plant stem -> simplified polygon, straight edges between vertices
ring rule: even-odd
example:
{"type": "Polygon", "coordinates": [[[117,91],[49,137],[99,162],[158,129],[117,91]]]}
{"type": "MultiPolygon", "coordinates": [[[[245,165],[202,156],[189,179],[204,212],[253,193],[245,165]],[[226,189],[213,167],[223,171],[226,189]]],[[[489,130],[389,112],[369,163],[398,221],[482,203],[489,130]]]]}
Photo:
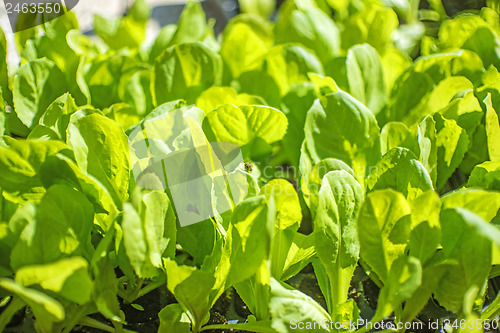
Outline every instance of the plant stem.
{"type": "Polygon", "coordinates": [[[137,298],[139,298],[156,289],[160,287],[166,283],[166,279],[163,278],[159,280],[159,281],[151,283],[146,286],[140,290],[137,294],[137,298]]]}

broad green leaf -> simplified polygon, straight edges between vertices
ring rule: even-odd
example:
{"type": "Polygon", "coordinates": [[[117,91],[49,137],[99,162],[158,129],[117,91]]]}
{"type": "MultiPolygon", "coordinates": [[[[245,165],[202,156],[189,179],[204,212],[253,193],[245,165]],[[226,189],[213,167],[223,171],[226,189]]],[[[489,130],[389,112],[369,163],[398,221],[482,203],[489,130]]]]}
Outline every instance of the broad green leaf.
{"type": "Polygon", "coordinates": [[[158,34],[151,48],[149,56],[149,62],[153,64],[157,57],[161,55],[169,46],[173,36],[177,30],[177,24],[168,24],[161,29],[158,34]]]}
{"type": "Polygon", "coordinates": [[[283,147],[287,154],[292,165],[298,166],[299,164],[301,147],[304,140],[304,123],[306,118],[307,112],[313,104],[316,98],[313,86],[309,83],[296,84],[282,99],[281,107],[288,120],[288,128],[283,140],[283,147]]]}
{"type": "Polygon", "coordinates": [[[392,9],[380,7],[376,5],[372,5],[367,7],[364,11],[350,17],[347,22],[342,35],[342,46],[344,50],[347,50],[354,45],[359,44],[368,43],[380,52],[382,52],[391,44],[391,36],[393,32],[398,26],[398,19],[396,14],[392,9]]]}
{"type": "Polygon", "coordinates": [[[274,196],[277,213],[275,223],[275,227],[280,230],[286,229],[296,224],[300,224],[302,220],[302,214],[297,193],[293,185],[289,182],[283,179],[274,179],[261,188],[261,194],[264,195],[268,198],[274,196]]]}
{"type": "Polygon", "coordinates": [[[40,176],[43,186],[47,189],[56,184],[69,186],[76,189],[84,194],[93,206],[95,222],[104,232],[111,228],[118,210],[111,196],[104,186],[96,179],[91,176],[87,175],[69,158],[61,154],[58,154],[53,156],[49,156],[42,165],[40,169],[40,176]]]}
{"type": "MultiPolygon", "coordinates": [[[[88,60],[80,65],[78,76],[82,76],[78,80],[81,88],[87,92],[89,102],[95,107],[103,109],[108,107],[114,104],[122,102],[123,95],[120,97],[120,90],[123,87],[124,81],[128,79],[137,72],[145,69],[145,65],[141,64],[135,59],[127,55],[126,52],[113,53],[103,54],[88,60]]],[[[125,81],[126,85],[130,82],[125,81]]]]}
{"type": "Polygon", "coordinates": [[[176,304],[170,304],[163,308],[158,314],[160,325],[158,331],[160,333],[178,332],[179,333],[191,333],[189,319],[185,312],[184,312],[179,304],[175,303],[176,304]]]}
{"type": "Polygon", "coordinates": [[[467,91],[462,98],[457,98],[451,101],[452,102],[439,111],[445,118],[452,119],[456,121],[458,125],[466,130],[468,134],[472,133],[481,122],[484,117],[484,113],[479,102],[475,96],[473,91],[467,91]]]}
{"type": "Polygon", "coordinates": [[[366,263],[378,276],[384,283],[388,280],[390,268],[395,260],[403,255],[410,235],[411,220],[410,217],[410,206],[403,195],[390,189],[372,192],[368,194],[359,214],[357,221],[360,245],[360,256],[366,263]]]}
{"type": "Polygon", "coordinates": [[[448,193],[441,198],[443,209],[452,209],[457,207],[466,209],[476,214],[482,218],[487,222],[490,222],[497,214],[500,208],[500,193],[491,191],[486,191],[478,189],[461,189],[453,192],[448,193]]]}
{"type": "Polygon", "coordinates": [[[246,153],[244,145],[249,149],[248,153],[256,154],[255,145],[260,143],[271,144],[282,139],[285,134],[288,123],[285,115],[278,110],[270,107],[260,106],[243,106],[225,105],[208,113],[203,123],[203,129],[206,134],[210,142],[228,142],[236,144],[243,147],[244,156],[246,153]]]}
{"type": "Polygon", "coordinates": [[[133,203],[125,203],[124,208],[122,224],[123,238],[123,248],[132,266],[138,277],[143,278],[155,278],[159,273],[159,269],[162,268],[162,257],[174,257],[175,253],[176,228],[175,223],[175,215],[171,204],[167,196],[164,192],[154,191],[147,191],[141,192],[137,187],[132,198],[133,203]]]}
{"type": "Polygon", "coordinates": [[[488,95],[484,102],[486,106],[486,128],[488,149],[489,157],[491,161],[496,162],[500,162],[500,117],[497,111],[493,107],[491,101],[491,95],[488,95]]]}
{"type": "Polygon", "coordinates": [[[41,202],[36,207],[36,218],[29,221],[22,230],[11,254],[11,267],[16,270],[23,266],[45,264],[73,255],[77,255],[90,258],[94,249],[91,243],[91,233],[93,226],[93,207],[83,194],[65,185],[55,185],[48,189],[41,202]]]}
{"type": "Polygon", "coordinates": [[[215,283],[215,279],[212,273],[208,272],[184,265],[180,266],[174,261],[170,259],[164,259],[164,264],[167,275],[167,287],[174,295],[182,308],[187,314],[191,321],[194,330],[197,331],[208,319],[209,311],[211,304],[209,304],[209,294],[215,283]]]}
{"type": "Polygon", "coordinates": [[[350,94],[370,109],[376,115],[387,105],[387,95],[382,64],[380,57],[374,48],[367,44],[354,46],[348,50],[346,62],[347,76],[350,94]]]}
{"type": "Polygon", "coordinates": [[[381,290],[379,295],[375,317],[380,320],[389,315],[411,297],[418,289],[422,282],[422,268],[420,262],[417,258],[410,256],[403,256],[395,260],[391,266],[387,282],[381,290]]]}
{"type": "MultiPolygon", "coordinates": [[[[324,176],[331,171],[345,171],[351,175],[356,180],[356,176],[351,168],[346,164],[340,160],[331,158],[322,160],[312,167],[310,171],[307,171],[301,167],[301,173],[303,172],[301,183],[301,191],[306,203],[309,207],[312,217],[314,218],[317,208],[319,200],[319,196],[318,194],[321,188],[324,176]]],[[[307,156],[301,156],[304,162],[307,156]]]]}
{"type": "Polygon", "coordinates": [[[264,18],[268,18],[274,11],[276,7],[276,0],[239,0],[238,2],[240,6],[241,11],[244,13],[258,15],[264,18]]]}
{"type": "Polygon", "coordinates": [[[436,124],[434,120],[431,116],[427,116],[417,127],[418,135],[418,142],[420,150],[419,159],[420,161],[426,169],[431,179],[434,186],[436,186],[437,176],[437,155],[436,132],[436,124]]]}
{"type": "Polygon", "coordinates": [[[400,147],[409,149],[416,156],[420,156],[420,148],[419,144],[418,139],[403,123],[399,122],[389,122],[382,128],[380,136],[381,142],[381,150],[382,154],[385,154],[393,148],[400,147]]]}
{"type": "Polygon", "coordinates": [[[347,301],[349,287],[359,256],[359,242],[356,221],[363,199],[363,190],[357,181],[347,171],[341,171],[331,171],[324,176],[319,194],[319,203],[314,222],[314,230],[317,254],[325,268],[329,278],[331,291],[331,295],[328,299],[331,303],[327,305],[332,314],[337,306],[347,301]]]}
{"type": "Polygon", "coordinates": [[[289,92],[293,85],[300,83],[309,81],[307,75],[310,72],[323,75],[323,66],[315,55],[300,45],[292,44],[282,44],[272,48],[267,55],[265,64],[267,73],[271,76],[279,87],[282,96],[289,92]]]}
{"type": "Polygon", "coordinates": [[[146,25],[150,14],[150,10],[145,0],[136,0],[125,17],[117,19],[109,19],[99,15],[94,15],[94,29],[96,33],[110,48],[114,49],[129,48],[133,49],[138,48],[145,39],[146,25]]]}
{"type": "Polygon", "coordinates": [[[26,288],[10,279],[0,278],[0,289],[5,290],[9,294],[19,298],[30,307],[42,331],[46,332],[50,332],[57,328],[53,326],[59,322],[63,321],[65,318],[65,312],[63,306],[57,301],[46,294],[34,289],[26,288]]]}
{"type": "Polygon", "coordinates": [[[155,61],[152,71],[152,75],[151,82],[152,86],[153,102],[155,106],[181,98],[186,100],[189,103],[194,103],[201,93],[212,85],[219,85],[221,80],[222,70],[222,65],[220,56],[201,43],[198,42],[194,43],[187,43],[174,45],[168,49],[160,56],[155,61]]]}
{"type": "Polygon", "coordinates": [[[312,259],[316,254],[314,243],[315,239],[313,234],[308,235],[306,236],[298,232],[294,232],[292,242],[288,252],[286,255],[286,260],[283,268],[283,272],[280,280],[286,281],[300,272],[312,259]]]}
{"type": "Polygon", "coordinates": [[[267,105],[274,107],[280,107],[280,91],[278,85],[270,75],[263,71],[249,71],[240,75],[238,79],[231,84],[241,93],[246,93],[252,95],[259,96],[264,99],[267,105]]]}
{"type": "MultiPolygon", "coordinates": [[[[272,327],[276,332],[283,333],[290,332],[291,329],[295,332],[310,332],[313,327],[314,323],[318,323],[330,322],[332,317],[317,303],[313,299],[301,292],[293,289],[272,278],[271,281],[271,297],[269,305],[270,311],[272,318],[272,327]],[[302,329],[296,324],[300,323],[304,325],[302,329]]],[[[314,332],[330,332],[323,327],[318,328],[317,324],[314,328],[314,332]]]]}
{"type": "Polygon", "coordinates": [[[207,113],[218,108],[220,106],[227,104],[233,104],[234,106],[238,106],[244,104],[243,101],[238,98],[238,95],[235,89],[230,87],[215,87],[215,86],[207,89],[197,98],[196,102],[196,106],[203,110],[207,113]]]}
{"type": "Polygon", "coordinates": [[[458,264],[450,267],[446,271],[434,294],[439,303],[447,309],[456,313],[466,312],[473,310],[464,303],[464,295],[469,292],[477,294],[487,281],[491,267],[492,246],[499,246],[500,231],[477,215],[465,209],[458,208],[444,210],[441,215],[442,235],[442,244],[445,255],[451,259],[457,260],[458,264]]]}
{"type": "Polygon", "coordinates": [[[266,56],[273,44],[272,31],[268,22],[258,17],[245,15],[241,15],[234,18],[229,22],[223,33],[223,39],[220,52],[223,59],[231,71],[233,78],[237,78],[244,72],[261,69],[266,56]]]}
{"type": "Polygon", "coordinates": [[[72,258],[62,259],[56,262],[42,265],[24,266],[17,271],[15,278],[16,282],[23,286],[28,287],[35,285],[39,285],[43,289],[54,292],[59,295],[71,301],[82,305],[90,301],[92,289],[92,282],[88,273],[88,262],[84,259],[80,257],[70,257],[72,258]]]}
{"type": "Polygon", "coordinates": [[[217,281],[217,286],[224,282],[222,291],[235,284],[253,276],[264,260],[267,259],[270,249],[271,231],[275,223],[276,210],[273,197],[268,203],[264,196],[258,196],[248,199],[239,204],[235,209],[233,213],[225,244],[220,266],[216,273],[217,281]],[[258,242],[251,241],[257,238],[261,240],[258,242]]]}
{"type": "Polygon", "coordinates": [[[450,178],[462,161],[468,148],[469,143],[469,139],[466,131],[459,126],[457,124],[454,120],[446,119],[437,114],[433,117],[436,122],[437,167],[437,178],[436,189],[441,190],[449,178],[450,178]]]}
{"type": "Polygon", "coordinates": [[[54,63],[46,59],[38,59],[29,62],[21,66],[14,79],[14,85],[13,98],[16,115],[26,128],[31,129],[37,124],[40,118],[52,102],[62,95],[67,92],[67,89],[64,76],[54,63]]]}
{"type": "Polygon", "coordinates": [[[188,1],[181,14],[177,23],[177,29],[173,34],[169,42],[165,47],[165,49],[170,46],[182,43],[188,43],[202,41],[207,33],[207,28],[206,16],[201,3],[194,1],[188,1]]]}
{"type": "Polygon", "coordinates": [[[392,91],[391,102],[388,111],[378,115],[380,119],[384,114],[383,123],[390,121],[401,121],[405,120],[407,124],[416,120],[406,121],[406,118],[412,115],[413,111],[422,105],[422,100],[425,100],[426,96],[433,90],[434,84],[430,76],[425,73],[411,72],[402,76],[395,84],[392,91]]]}
{"type": "Polygon", "coordinates": [[[4,148],[0,147],[0,185],[5,196],[14,202],[21,203],[31,199],[35,200],[39,200],[45,191],[43,188],[39,172],[42,165],[47,158],[69,149],[65,144],[57,141],[25,141],[17,140],[7,137],[3,137],[7,146],[4,148]]]}
{"type": "Polygon", "coordinates": [[[81,170],[94,177],[104,185],[118,206],[127,198],[128,193],[130,166],[129,158],[128,141],[122,129],[112,120],[97,113],[86,115],[79,113],[75,113],[71,118],[71,123],[68,129],[67,142],[73,150],[75,154],[76,161],[81,170]]]}
{"type": "Polygon", "coordinates": [[[380,54],[382,62],[384,77],[384,81],[386,85],[386,91],[391,92],[393,87],[398,79],[408,67],[410,67],[412,63],[412,60],[407,54],[400,50],[395,48],[388,48],[385,52],[380,54]]]}
{"type": "Polygon", "coordinates": [[[493,190],[500,191],[500,162],[493,162],[487,161],[475,167],[470,176],[466,187],[481,187],[486,190],[493,190]]]}
{"type": "Polygon", "coordinates": [[[0,85],[1,91],[3,98],[7,103],[7,104],[12,105],[12,93],[9,86],[9,76],[7,64],[7,43],[4,31],[0,28],[0,85]]]}
{"type": "Polygon", "coordinates": [[[69,11],[63,15],[38,27],[43,29],[42,33],[36,36],[33,40],[28,42],[21,55],[24,58],[28,61],[45,58],[55,63],[64,75],[66,79],[67,89],[73,96],[77,100],[78,104],[84,104],[86,99],[79,86],[77,80],[77,73],[81,58],[81,54],[71,47],[69,38],[67,38],[70,32],[78,36],[78,30],[79,28],[77,19],[73,11],[69,11]]]}
{"type": "Polygon", "coordinates": [[[444,79],[437,84],[433,90],[423,97],[424,102],[419,103],[404,116],[404,122],[408,125],[412,125],[421,121],[427,116],[431,116],[438,111],[442,113],[448,112],[451,115],[446,117],[457,120],[458,120],[458,116],[465,112],[457,110],[460,108],[465,106],[468,110],[472,105],[472,109],[481,111],[478,103],[471,92],[471,96],[474,100],[468,98],[463,106],[462,99],[452,100],[455,96],[466,90],[471,90],[473,87],[472,83],[466,78],[462,76],[451,76],[444,79]],[[451,109],[450,112],[446,110],[451,109]]]}
{"type": "Polygon", "coordinates": [[[138,114],[135,108],[127,104],[121,103],[117,104],[114,104],[107,110],[106,115],[108,118],[112,119],[125,131],[134,126],[142,119],[138,114]]]}
{"type": "MultiPolygon", "coordinates": [[[[67,133],[66,133],[70,120],[71,115],[76,112],[78,108],[75,103],[75,101],[70,94],[64,94],[53,102],[48,108],[40,120],[40,125],[53,130],[58,135],[58,139],[65,141],[67,133]]],[[[36,131],[38,127],[34,127],[34,131],[36,131]]]]}
{"type": "Polygon", "coordinates": [[[439,41],[443,44],[442,48],[461,48],[471,50],[480,56],[486,68],[493,63],[497,68],[500,63],[499,50],[500,45],[495,33],[479,15],[464,14],[451,19],[444,21],[439,30],[439,41]]]}
{"type": "Polygon", "coordinates": [[[295,8],[291,2],[281,7],[275,28],[276,38],[276,42],[280,44],[285,43],[299,43],[314,51],[318,58],[325,63],[340,53],[340,37],[339,30],[331,18],[319,8],[313,7],[295,8]]]}
{"type": "Polygon", "coordinates": [[[429,175],[424,167],[409,149],[399,148],[394,148],[387,152],[377,164],[375,168],[376,172],[371,174],[367,180],[368,189],[372,191],[375,190],[390,188],[403,194],[408,200],[412,200],[427,190],[433,190],[432,182],[429,175]]]}
{"type": "Polygon", "coordinates": [[[150,88],[151,82],[151,71],[148,69],[140,69],[135,71],[129,71],[125,74],[121,76],[118,89],[118,95],[122,101],[130,105],[135,111],[139,115],[143,116],[149,113],[153,110],[153,105],[152,96],[150,88]]]}
{"type": "Polygon", "coordinates": [[[341,160],[351,167],[359,179],[364,179],[364,175],[368,172],[368,167],[375,165],[380,157],[380,149],[379,128],[373,114],[363,105],[345,92],[337,92],[327,95],[321,101],[317,99],[308,112],[305,124],[305,144],[314,163],[326,158],[336,158],[341,160]]]}
{"type": "Polygon", "coordinates": [[[424,193],[410,202],[412,216],[411,217],[412,221],[410,238],[408,245],[410,255],[420,260],[420,263],[424,266],[430,258],[434,255],[440,244],[441,234],[441,230],[439,216],[441,209],[441,202],[436,192],[431,190],[424,193]]]}

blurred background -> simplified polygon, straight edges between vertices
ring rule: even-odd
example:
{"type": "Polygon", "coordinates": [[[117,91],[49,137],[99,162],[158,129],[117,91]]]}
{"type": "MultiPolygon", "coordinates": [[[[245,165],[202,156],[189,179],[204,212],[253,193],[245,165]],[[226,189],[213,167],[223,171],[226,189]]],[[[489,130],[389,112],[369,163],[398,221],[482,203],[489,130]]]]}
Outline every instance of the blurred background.
{"type": "MultiPolygon", "coordinates": [[[[216,34],[222,31],[228,20],[243,11],[250,11],[265,7],[267,11],[272,12],[274,7],[274,15],[284,0],[200,0],[208,18],[213,18],[217,21],[214,28],[216,34]]],[[[93,19],[95,14],[110,18],[115,18],[126,14],[128,10],[135,0],[80,0],[73,10],[78,18],[81,31],[89,36],[93,36],[93,19]]],[[[152,15],[148,26],[146,40],[152,42],[163,26],[176,23],[187,0],[145,0],[152,9],[152,15]]],[[[466,10],[476,10],[486,5],[486,1],[500,2],[500,0],[442,0],[443,7],[448,16],[452,16],[459,12],[466,10]]],[[[8,64],[16,65],[19,59],[13,43],[14,38],[5,9],[4,1],[0,0],[0,26],[6,33],[9,45],[8,64]]],[[[395,7],[406,6],[411,0],[383,0],[383,2],[395,7]]],[[[439,0],[420,0],[420,9],[430,9],[429,3],[442,2],[439,0]]],[[[325,0],[331,2],[343,0],[325,0]]]]}

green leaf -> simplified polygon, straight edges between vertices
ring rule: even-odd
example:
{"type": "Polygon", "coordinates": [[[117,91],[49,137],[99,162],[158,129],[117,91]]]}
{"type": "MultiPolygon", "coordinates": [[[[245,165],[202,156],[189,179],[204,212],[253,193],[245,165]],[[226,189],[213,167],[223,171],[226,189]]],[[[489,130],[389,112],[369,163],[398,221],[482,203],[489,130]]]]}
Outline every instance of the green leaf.
{"type": "Polygon", "coordinates": [[[0,28],[0,85],[1,91],[3,98],[7,103],[7,104],[12,105],[12,93],[9,86],[9,76],[7,64],[7,43],[4,31],[0,28]]]}
{"type": "Polygon", "coordinates": [[[420,156],[420,148],[418,140],[415,136],[403,123],[399,122],[389,122],[382,128],[380,136],[381,142],[381,150],[382,154],[385,154],[393,148],[399,147],[406,148],[412,152],[416,156],[420,156]]]}
{"type": "Polygon", "coordinates": [[[13,98],[16,115],[26,128],[31,129],[36,125],[43,114],[52,102],[62,95],[67,92],[67,89],[64,76],[54,63],[46,59],[38,59],[29,62],[21,66],[14,79],[14,85],[13,98]]]}
{"type": "Polygon", "coordinates": [[[473,298],[477,297],[480,290],[487,281],[491,269],[492,257],[492,245],[499,246],[500,231],[477,215],[465,209],[458,208],[444,210],[441,215],[442,235],[442,244],[444,253],[448,258],[456,260],[458,264],[448,268],[435,291],[435,296],[439,303],[447,309],[456,313],[462,312],[467,313],[472,310],[465,302],[464,294],[473,292],[473,298]]]}
{"type": "Polygon", "coordinates": [[[286,253],[286,258],[280,279],[281,280],[285,281],[289,279],[299,273],[305,266],[309,264],[312,259],[316,254],[314,243],[315,243],[314,234],[311,234],[306,236],[298,232],[284,231],[293,234],[293,239],[291,245],[287,254],[286,253]]]}
{"type": "Polygon", "coordinates": [[[500,117],[497,112],[493,107],[491,101],[491,95],[488,94],[487,98],[483,101],[486,106],[486,130],[487,136],[488,150],[489,156],[491,161],[496,162],[500,162],[500,120],[499,122],[500,117]]]}
{"type": "Polygon", "coordinates": [[[201,41],[203,40],[207,33],[208,25],[207,27],[206,16],[201,3],[194,1],[188,1],[185,6],[177,23],[177,29],[164,49],[170,46],[182,43],[191,43],[201,41]]]}
{"type": "Polygon", "coordinates": [[[436,128],[437,132],[436,136],[437,152],[437,182],[436,186],[438,190],[442,189],[449,178],[450,178],[462,161],[468,148],[469,143],[469,139],[466,131],[459,126],[457,124],[454,120],[450,120],[443,118],[438,114],[433,117],[436,122],[436,128]]]}
{"type": "Polygon", "coordinates": [[[96,113],[85,115],[81,113],[76,113],[71,118],[71,123],[68,130],[67,142],[73,150],[75,154],[76,161],[81,170],[94,177],[102,183],[109,192],[118,207],[128,196],[129,177],[130,169],[128,141],[122,129],[113,121],[108,118],[96,113]]]}
{"type": "Polygon", "coordinates": [[[372,5],[367,7],[364,11],[350,17],[347,22],[342,34],[342,46],[345,51],[357,44],[369,43],[371,45],[381,53],[390,45],[392,32],[398,27],[398,19],[396,14],[392,9],[380,7],[376,5],[372,5]]]}
{"type": "Polygon", "coordinates": [[[408,245],[410,255],[420,260],[421,265],[425,265],[432,256],[434,255],[440,244],[441,234],[440,219],[441,203],[439,197],[435,191],[427,191],[410,202],[412,216],[411,217],[412,221],[410,238],[408,245]]]}
{"type": "Polygon", "coordinates": [[[314,54],[299,45],[293,44],[282,44],[272,48],[267,55],[265,64],[267,73],[271,76],[279,87],[282,96],[286,94],[296,84],[309,81],[307,75],[310,72],[323,75],[323,66],[314,54]]]}
{"type": "Polygon", "coordinates": [[[287,127],[287,120],[285,115],[278,110],[270,107],[260,106],[244,106],[224,105],[213,111],[208,113],[203,123],[203,128],[209,140],[213,142],[230,142],[242,146],[249,145],[259,139],[268,144],[281,140],[285,134],[287,127]]]}
{"type": "Polygon", "coordinates": [[[175,234],[176,236],[175,215],[172,206],[167,196],[164,192],[154,191],[146,191],[142,192],[137,188],[133,195],[133,204],[129,203],[124,203],[123,221],[122,219],[123,242],[122,246],[137,276],[141,278],[153,278],[158,276],[160,267],[162,269],[162,258],[164,255],[168,257],[174,257],[175,253],[175,234]],[[168,253],[165,253],[168,247],[168,253]]]}
{"type": "Polygon", "coordinates": [[[96,14],[94,17],[94,29],[96,33],[110,48],[115,49],[128,48],[133,49],[138,48],[145,39],[146,27],[150,14],[150,10],[145,0],[135,0],[127,15],[119,19],[109,19],[96,14]]]}
{"type": "Polygon", "coordinates": [[[209,298],[209,294],[215,283],[215,279],[212,273],[199,270],[194,267],[176,265],[176,262],[169,259],[164,259],[164,264],[167,275],[167,287],[172,292],[182,308],[187,314],[191,321],[194,330],[198,331],[200,327],[208,321],[208,312],[210,308],[209,298]]]}
{"type": "Polygon", "coordinates": [[[55,329],[54,324],[63,321],[65,317],[65,312],[63,306],[57,301],[45,294],[37,290],[26,288],[22,286],[10,279],[0,278],[0,288],[6,291],[10,294],[18,297],[31,308],[39,326],[41,327],[42,331],[49,332],[53,331],[55,329]]]}
{"type": "Polygon", "coordinates": [[[86,91],[88,102],[98,108],[104,109],[114,104],[122,102],[122,98],[126,97],[123,91],[124,84],[129,85],[130,76],[145,69],[145,65],[141,64],[135,59],[123,53],[111,53],[100,55],[87,61],[80,65],[79,72],[79,84],[82,89],[86,91]]]}
{"type": "Polygon", "coordinates": [[[420,161],[427,171],[431,179],[434,186],[436,186],[437,176],[437,155],[436,132],[436,124],[433,118],[428,115],[417,127],[418,135],[417,137],[420,150],[419,159],[420,161]]]}
{"type": "Polygon", "coordinates": [[[331,302],[328,306],[330,312],[334,313],[337,306],[347,301],[350,283],[359,258],[359,242],[356,221],[363,199],[363,190],[357,181],[348,172],[343,171],[331,171],[324,176],[319,194],[319,203],[314,223],[314,230],[317,254],[326,270],[330,281],[331,295],[327,299],[331,302]]]}
{"type": "Polygon", "coordinates": [[[118,210],[106,188],[97,180],[91,176],[87,175],[69,158],[61,154],[58,154],[53,156],[49,156],[42,165],[40,169],[40,177],[44,187],[47,189],[56,184],[68,186],[77,189],[84,194],[93,205],[95,222],[103,231],[107,231],[112,225],[118,210]]]}
{"type": "Polygon", "coordinates": [[[73,257],[64,259],[51,263],[42,265],[24,266],[17,271],[15,278],[16,282],[26,287],[37,285],[46,290],[54,292],[68,300],[82,305],[90,301],[92,289],[92,282],[88,273],[88,262],[84,259],[80,257],[73,257]]]}
{"type": "Polygon", "coordinates": [[[19,238],[13,248],[11,255],[11,266],[15,270],[28,265],[47,264],[71,255],[79,255],[90,259],[94,250],[91,243],[91,233],[93,226],[93,208],[83,194],[69,187],[62,185],[55,185],[48,189],[41,202],[36,207],[36,217],[28,222],[19,234],[19,238]]]}
{"type": "Polygon", "coordinates": [[[466,209],[476,214],[488,222],[492,221],[497,214],[500,208],[500,193],[491,191],[487,191],[476,189],[461,189],[444,195],[441,199],[443,207],[443,209],[452,209],[458,207],[466,209]]]}
{"type": "Polygon", "coordinates": [[[387,97],[386,86],[384,80],[384,74],[381,60],[376,50],[368,44],[354,46],[348,50],[346,62],[347,76],[350,94],[370,109],[376,115],[387,105],[387,97]]]}
{"type": "Polygon", "coordinates": [[[261,188],[260,194],[265,195],[268,199],[273,196],[274,197],[277,213],[275,223],[275,227],[280,230],[283,230],[299,224],[302,220],[302,214],[298,195],[293,185],[285,179],[273,179],[261,188]]]}
{"type": "Polygon", "coordinates": [[[375,165],[380,156],[380,149],[379,128],[373,114],[363,105],[345,92],[338,92],[327,95],[321,100],[316,100],[312,107],[308,112],[305,124],[305,144],[311,156],[312,161],[316,163],[325,158],[336,158],[341,160],[351,167],[360,180],[363,180],[369,166],[375,165]]]}
{"type": "Polygon", "coordinates": [[[152,85],[153,102],[155,106],[178,99],[185,99],[188,103],[193,104],[202,92],[211,86],[220,84],[222,72],[222,64],[219,55],[214,52],[204,45],[198,42],[192,43],[177,44],[168,49],[160,56],[155,61],[152,71],[152,77],[151,81],[152,85]]]}
{"type": "Polygon", "coordinates": [[[411,297],[418,289],[422,282],[422,268],[418,259],[410,256],[402,256],[393,262],[391,266],[387,282],[381,290],[378,300],[375,318],[382,319],[389,315],[411,297]]]}
{"type": "Polygon", "coordinates": [[[264,18],[268,18],[274,11],[276,7],[276,0],[239,0],[240,9],[244,13],[252,14],[261,16],[264,18]]]}
{"type": "Polygon", "coordinates": [[[220,54],[232,73],[233,78],[238,78],[242,73],[254,70],[261,70],[265,57],[269,51],[273,44],[272,31],[268,22],[258,17],[246,15],[240,15],[232,19],[224,30],[220,54]]]}
{"type": "Polygon", "coordinates": [[[39,200],[45,191],[43,188],[39,172],[42,165],[48,157],[68,149],[64,143],[55,141],[22,141],[5,137],[6,148],[0,147],[0,186],[7,197],[14,202],[21,203],[31,199],[35,200],[39,200]]]}
{"type": "Polygon", "coordinates": [[[500,191],[500,162],[494,162],[488,161],[476,166],[472,172],[467,184],[467,187],[481,187],[486,190],[493,190],[500,191]]]}
{"type": "Polygon", "coordinates": [[[411,151],[405,148],[393,148],[382,157],[375,167],[376,172],[371,174],[367,180],[367,185],[369,190],[376,190],[390,188],[403,194],[408,200],[412,200],[427,190],[433,190],[432,182],[425,168],[411,151]]]}
{"type": "Polygon", "coordinates": [[[160,326],[158,330],[159,333],[167,333],[171,332],[186,333],[191,333],[189,319],[185,312],[184,312],[179,304],[175,303],[176,304],[170,304],[163,308],[158,314],[160,322],[160,326]]]}
{"type": "Polygon", "coordinates": [[[102,315],[115,322],[123,323],[122,314],[117,296],[118,286],[118,281],[115,274],[114,268],[109,256],[115,235],[115,228],[111,228],[100,242],[95,251],[91,261],[92,270],[94,273],[94,289],[92,293],[92,298],[97,308],[102,315]]]}
{"type": "MultiPolygon", "coordinates": [[[[263,71],[247,71],[249,72],[242,73],[236,81],[233,81],[233,86],[241,93],[259,96],[264,99],[267,105],[274,107],[280,107],[280,91],[278,85],[270,75],[263,71]]],[[[281,108],[285,109],[284,107],[281,108]]]]}
{"type": "Polygon", "coordinates": [[[309,49],[313,50],[322,63],[325,63],[340,53],[340,37],[339,30],[331,18],[319,8],[311,7],[296,8],[291,0],[289,3],[281,7],[275,28],[276,38],[276,42],[280,44],[287,43],[300,43],[309,49]]]}
{"type": "Polygon", "coordinates": [[[291,90],[282,98],[281,107],[287,117],[289,125],[286,133],[283,139],[283,147],[293,165],[298,166],[299,164],[301,149],[302,144],[304,140],[304,125],[306,118],[307,112],[313,104],[316,97],[313,85],[310,83],[295,84],[291,90]]]}
{"type": "Polygon", "coordinates": [[[230,104],[237,106],[245,104],[242,100],[238,98],[238,95],[235,89],[230,87],[215,87],[215,86],[207,89],[197,98],[196,102],[196,106],[203,110],[207,113],[214,110],[223,105],[230,104]]]}
{"type": "Polygon", "coordinates": [[[360,248],[360,256],[366,263],[378,276],[384,282],[388,280],[390,268],[395,260],[403,255],[410,235],[411,220],[410,217],[410,206],[403,195],[390,189],[372,192],[368,194],[359,214],[357,221],[359,234],[360,248]]]}
{"type": "Polygon", "coordinates": [[[272,318],[272,327],[276,332],[283,333],[293,330],[295,332],[310,332],[313,327],[315,332],[330,332],[323,327],[313,326],[316,323],[330,322],[331,318],[327,312],[317,303],[312,298],[297,290],[295,290],[272,278],[271,281],[271,297],[269,305],[270,311],[272,318]],[[298,327],[298,323],[304,324],[304,329],[298,327]]]}

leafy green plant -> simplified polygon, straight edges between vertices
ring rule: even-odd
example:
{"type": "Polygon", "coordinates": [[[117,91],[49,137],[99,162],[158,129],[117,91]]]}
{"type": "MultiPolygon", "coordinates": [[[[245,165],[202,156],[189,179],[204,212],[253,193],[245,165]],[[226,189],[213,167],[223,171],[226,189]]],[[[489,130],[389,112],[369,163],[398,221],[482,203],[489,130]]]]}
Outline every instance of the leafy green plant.
{"type": "MultiPolygon", "coordinates": [[[[8,330],[20,315],[24,329],[40,332],[70,332],[81,325],[107,332],[144,331],[149,324],[160,332],[198,332],[234,329],[256,332],[366,332],[378,321],[394,323],[387,331],[405,332],[407,323],[458,321],[452,331],[484,331],[500,314],[500,98],[498,1],[488,1],[488,8],[451,15],[442,1],[429,1],[429,8],[419,8],[419,1],[342,0],[286,0],[271,21],[275,1],[241,1],[242,14],[232,18],[221,35],[216,37],[200,3],[188,2],[177,24],[163,27],[154,43],[144,42],[150,11],[143,0],[137,0],[123,18],[95,17],[96,41],[80,33],[73,12],[15,35],[21,61],[18,66],[7,65],[7,46],[4,34],[0,33],[0,331],[8,330]],[[148,170],[158,162],[160,174],[166,178],[165,155],[184,152],[189,147],[201,157],[200,147],[210,145],[206,170],[212,181],[217,175],[215,149],[220,142],[238,146],[244,163],[230,172],[241,174],[246,189],[237,193],[227,177],[222,182],[230,195],[222,197],[215,181],[208,183],[210,216],[196,224],[182,226],[180,209],[168,179],[154,180],[165,187],[146,188],[134,172],[148,170]],[[147,312],[149,322],[134,322],[135,314],[147,312]],[[162,126],[148,133],[147,123],[163,120],[162,126]],[[188,124],[174,132],[176,121],[188,124]],[[474,327],[459,325],[473,321],[474,327]]],[[[185,160],[174,167],[189,176],[194,169],[185,160]]]]}

